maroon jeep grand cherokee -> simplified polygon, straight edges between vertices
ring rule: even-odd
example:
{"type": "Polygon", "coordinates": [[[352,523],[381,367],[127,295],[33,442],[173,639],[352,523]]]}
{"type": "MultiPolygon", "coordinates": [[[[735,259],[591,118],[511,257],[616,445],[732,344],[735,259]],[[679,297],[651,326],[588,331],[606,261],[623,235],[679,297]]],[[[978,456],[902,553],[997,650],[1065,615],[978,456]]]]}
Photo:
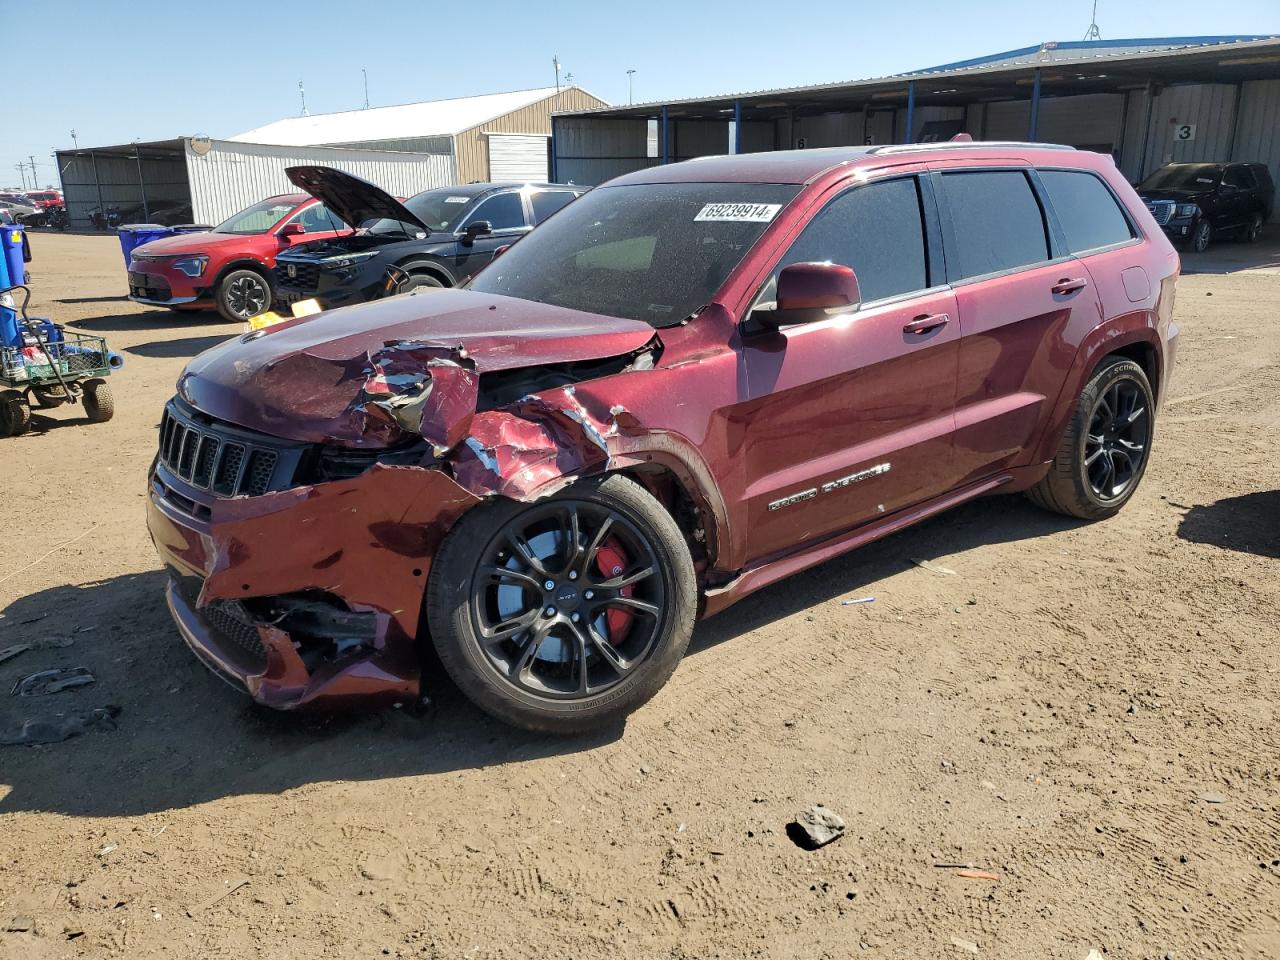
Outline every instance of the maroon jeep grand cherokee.
{"type": "Polygon", "coordinates": [[[255,331],[204,353],[189,364],[163,417],[159,455],[150,479],[149,529],[172,578],[167,600],[183,637],[204,662],[269,706],[292,707],[361,697],[412,699],[429,644],[455,683],[484,710],[523,727],[566,732],[596,727],[641,705],[665,683],[686,649],[694,621],[763,586],[977,496],[1023,490],[1042,507],[1094,521],[1114,514],[1134,493],[1150,456],[1156,408],[1166,391],[1178,331],[1171,318],[1179,259],[1109,157],[1064,148],[979,143],[799,151],[703,159],[629,173],[568,206],[486,268],[467,289],[397,297],[255,331]]]}

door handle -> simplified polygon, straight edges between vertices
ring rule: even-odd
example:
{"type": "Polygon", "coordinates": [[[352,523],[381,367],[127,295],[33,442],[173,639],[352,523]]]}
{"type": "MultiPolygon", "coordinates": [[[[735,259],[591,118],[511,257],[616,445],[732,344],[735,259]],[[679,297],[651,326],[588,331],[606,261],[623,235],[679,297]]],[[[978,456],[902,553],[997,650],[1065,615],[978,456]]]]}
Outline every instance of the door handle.
{"type": "Polygon", "coordinates": [[[1063,278],[1051,287],[1052,292],[1056,295],[1063,295],[1075,292],[1085,288],[1088,284],[1088,280],[1084,278],[1063,278]]]}
{"type": "Polygon", "coordinates": [[[903,326],[903,333],[922,335],[945,325],[949,322],[950,318],[947,313],[930,315],[923,315],[915,318],[903,326]]]}

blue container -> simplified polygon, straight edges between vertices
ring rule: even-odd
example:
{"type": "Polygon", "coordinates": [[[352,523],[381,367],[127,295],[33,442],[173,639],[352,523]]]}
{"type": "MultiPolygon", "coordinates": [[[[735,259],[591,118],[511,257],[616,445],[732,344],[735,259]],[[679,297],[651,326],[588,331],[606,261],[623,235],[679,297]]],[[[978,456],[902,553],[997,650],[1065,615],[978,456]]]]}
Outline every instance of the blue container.
{"type": "Polygon", "coordinates": [[[28,246],[24,228],[16,225],[5,225],[0,231],[0,252],[5,260],[7,281],[3,286],[24,284],[26,275],[25,262],[30,259],[28,246]]]}
{"type": "MultiPolygon", "coordinates": [[[[0,347],[22,347],[21,331],[19,325],[17,311],[0,304],[0,347]]],[[[10,277],[9,258],[5,249],[5,255],[0,256],[0,291],[14,284],[10,277]]],[[[6,302],[10,300],[16,305],[21,302],[21,291],[14,291],[7,295],[6,302]]],[[[11,237],[12,225],[0,228],[6,238],[11,237]]],[[[17,282],[21,282],[22,276],[21,272],[17,282]]]]}
{"type": "Polygon", "coordinates": [[[176,231],[172,228],[156,224],[131,224],[118,227],[118,235],[126,266],[130,263],[132,251],[137,247],[149,242],[166,237],[175,235],[176,231]]]}

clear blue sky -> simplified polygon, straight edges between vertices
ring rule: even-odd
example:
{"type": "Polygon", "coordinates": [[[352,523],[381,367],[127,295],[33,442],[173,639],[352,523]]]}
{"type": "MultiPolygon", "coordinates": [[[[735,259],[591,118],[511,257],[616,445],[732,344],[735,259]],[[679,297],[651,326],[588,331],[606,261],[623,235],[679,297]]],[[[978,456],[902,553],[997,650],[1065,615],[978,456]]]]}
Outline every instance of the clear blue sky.
{"type": "MultiPolygon", "coordinates": [[[[359,108],[363,101],[360,67],[368,69],[370,104],[382,105],[551,85],[553,53],[580,86],[613,103],[627,102],[627,68],[634,68],[637,101],[879,76],[1053,40],[1080,40],[1089,25],[1091,0],[919,0],[898,3],[660,0],[438,3],[367,0],[215,0],[203,3],[145,0],[0,0],[9,87],[0,156],[0,184],[17,183],[16,163],[34,153],[42,184],[56,181],[51,148],[70,146],[73,127],[83,147],[195,134],[228,136],[299,112],[297,81],[303,80],[311,113],[359,108]]],[[[1099,0],[1098,19],[1104,38],[1280,32],[1280,0],[1099,0]]]]}

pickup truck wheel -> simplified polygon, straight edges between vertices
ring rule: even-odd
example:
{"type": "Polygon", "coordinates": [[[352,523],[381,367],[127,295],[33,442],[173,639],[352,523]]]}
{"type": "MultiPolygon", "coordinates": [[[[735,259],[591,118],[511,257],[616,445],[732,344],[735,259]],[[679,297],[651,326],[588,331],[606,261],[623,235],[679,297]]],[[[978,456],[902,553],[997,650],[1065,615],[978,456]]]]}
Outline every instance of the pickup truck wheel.
{"type": "Polygon", "coordinates": [[[1263,218],[1260,213],[1254,213],[1246,229],[1246,238],[1247,242],[1253,243],[1257,242],[1261,235],[1264,223],[1263,218]]]}
{"type": "Polygon", "coordinates": [[[218,286],[215,299],[217,310],[224,319],[230,322],[243,322],[268,310],[271,304],[271,290],[265,278],[254,270],[238,269],[228,274],[218,286]]]}
{"type": "Polygon", "coordinates": [[[436,554],[427,595],[427,618],[433,645],[452,680],[482,711],[527,730],[566,734],[595,730],[618,720],[651,698],[671,675],[689,643],[697,601],[693,566],[685,540],[671,516],[652,495],[624,476],[582,479],[557,495],[534,503],[500,500],[478,506],[459,519],[436,554]]]}
{"type": "Polygon", "coordinates": [[[1090,520],[1104,519],[1117,513],[1134,493],[1145,471],[1154,434],[1154,399],[1147,376],[1140,365],[1122,357],[1110,357],[1101,364],[1083,390],[1071,420],[1065,430],[1050,471],[1038,485],[1027,492],[1030,499],[1044,509],[1090,520]]]}
{"type": "Polygon", "coordinates": [[[1212,228],[1207,220],[1201,220],[1197,225],[1193,232],[1190,243],[1192,250],[1197,253],[1203,253],[1209,245],[1212,233],[1212,228]]]}

